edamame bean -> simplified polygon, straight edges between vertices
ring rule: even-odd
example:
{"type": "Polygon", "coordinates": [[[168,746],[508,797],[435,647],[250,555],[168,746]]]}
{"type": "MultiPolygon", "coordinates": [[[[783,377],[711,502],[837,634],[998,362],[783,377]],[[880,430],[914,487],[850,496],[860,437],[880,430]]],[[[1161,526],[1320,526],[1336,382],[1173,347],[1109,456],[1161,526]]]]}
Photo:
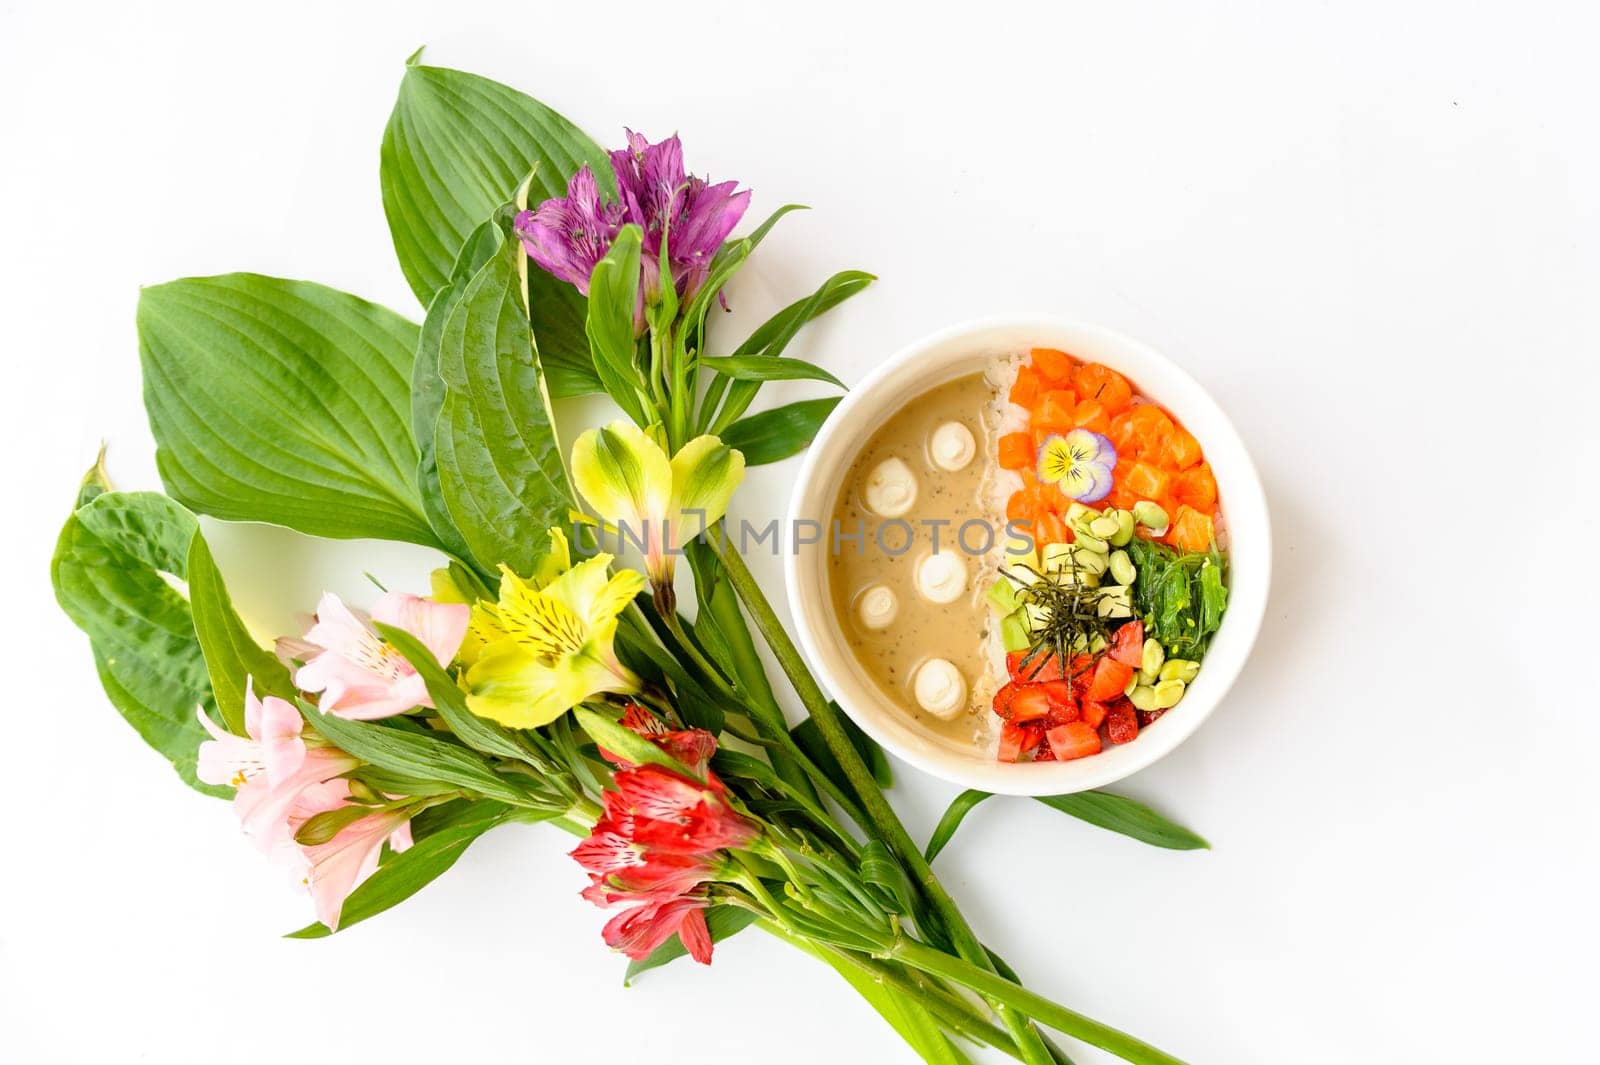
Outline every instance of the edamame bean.
{"type": "Polygon", "coordinates": [[[1097,553],[1103,556],[1110,550],[1107,541],[1089,532],[1079,530],[1075,535],[1075,545],[1097,553]]]}
{"type": "Polygon", "coordinates": [[[1109,557],[1108,564],[1109,571],[1118,585],[1131,585],[1137,577],[1137,571],[1130,557],[1126,551],[1119,549],[1112,552],[1109,557]]]}
{"type": "Polygon", "coordinates": [[[1106,555],[1089,548],[1079,548],[1073,552],[1073,558],[1080,569],[1097,577],[1105,573],[1108,567],[1108,561],[1106,555]]]}
{"type": "Polygon", "coordinates": [[[1157,709],[1169,709],[1177,705],[1184,697],[1186,685],[1182,680],[1171,679],[1164,680],[1157,684],[1153,690],[1157,709]]]}
{"type": "Polygon", "coordinates": [[[1130,676],[1128,682],[1125,686],[1123,696],[1131,696],[1133,692],[1138,685],[1138,677],[1136,672],[1130,676]]]}
{"type": "Polygon", "coordinates": [[[1132,509],[1133,516],[1138,523],[1153,530],[1166,528],[1169,523],[1169,517],[1164,509],[1158,504],[1152,501],[1143,500],[1135,503],[1132,509]]]}
{"type": "MultiPolygon", "coordinates": [[[[1164,648],[1158,640],[1152,637],[1145,640],[1139,672],[1152,678],[1157,676],[1165,660],[1164,648]]],[[[1147,681],[1143,683],[1153,683],[1153,681],[1147,681]]]]}
{"type": "Polygon", "coordinates": [[[1132,514],[1125,510],[1119,510],[1115,512],[1118,520],[1118,532],[1110,538],[1110,543],[1117,547],[1124,547],[1131,542],[1134,536],[1136,522],[1132,514]]]}
{"type": "Polygon", "coordinates": [[[1095,536],[1105,540],[1109,540],[1119,532],[1120,525],[1114,515],[1104,514],[1090,521],[1088,530],[1095,536]]]}
{"type": "Polygon", "coordinates": [[[1159,676],[1162,681],[1178,680],[1186,684],[1193,681],[1199,672],[1200,664],[1194,661],[1181,659],[1168,659],[1160,669],[1159,676]]]}
{"type": "Polygon", "coordinates": [[[1138,710],[1149,712],[1158,709],[1156,693],[1153,687],[1138,682],[1126,696],[1138,710]]]}

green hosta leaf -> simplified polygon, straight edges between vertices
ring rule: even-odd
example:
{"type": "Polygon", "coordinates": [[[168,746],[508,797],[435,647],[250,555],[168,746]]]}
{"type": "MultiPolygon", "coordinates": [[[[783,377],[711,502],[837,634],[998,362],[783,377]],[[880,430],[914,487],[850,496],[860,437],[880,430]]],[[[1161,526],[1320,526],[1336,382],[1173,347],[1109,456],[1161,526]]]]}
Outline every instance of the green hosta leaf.
{"type": "Polygon", "coordinates": [[[550,526],[565,526],[573,501],[522,302],[518,269],[521,247],[502,234],[500,246],[466,285],[443,327],[439,344],[438,369],[446,392],[433,436],[441,491],[451,519],[475,557],[484,564],[505,563],[522,575],[532,572],[550,526]]]}
{"type": "MultiPolygon", "coordinates": [[[[520,182],[533,171],[530,203],[565,195],[567,180],[586,161],[608,194],[615,188],[610,165],[603,150],[562,116],[521,92],[473,74],[417,64],[414,58],[407,68],[381,147],[380,180],[384,206],[401,269],[424,307],[446,283],[459,250],[473,229],[494,210],[511,200],[520,182]]],[[[542,274],[529,280],[533,328],[548,369],[552,394],[566,396],[599,390],[584,335],[584,298],[571,286],[542,274]]]]}
{"type": "Polygon", "coordinates": [[[174,584],[187,578],[191,542],[199,539],[195,516],[170,499],[155,493],[103,492],[71,515],[61,532],[52,562],[52,577],[58,602],[73,622],[89,636],[102,685],[114,706],[150,746],[167,758],[184,781],[202,792],[221,797],[231,796],[232,789],[202,784],[195,778],[196,749],[209,737],[196,719],[196,707],[215,709],[206,663],[196,637],[188,602],[174,584]]]}
{"type": "Polygon", "coordinates": [[[246,678],[252,678],[256,696],[274,695],[292,701],[297,694],[287,668],[271,653],[256,643],[234,610],[220,574],[203,537],[193,535],[187,557],[189,598],[194,629],[205,659],[216,704],[230,732],[244,734],[244,707],[246,678]]]}
{"type": "MultiPolygon", "coordinates": [[[[1058,796],[1037,796],[1037,801],[1076,818],[1156,847],[1178,850],[1208,849],[1209,845],[1203,838],[1135,800],[1102,791],[1088,791],[1058,796]]],[[[976,790],[968,790],[957,796],[941,819],[928,843],[925,856],[929,863],[944,848],[969,812],[991,794],[976,790]]]]}
{"type": "MultiPolygon", "coordinates": [[[[425,836],[420,835],[409,849],[391,856],[345,900],[339,916],[339,927],[341,931],[382,912],[405,900],[448,870],[474,840],[511,817],[512,809],[500,803],[483,801],[470,802],[462,801],[440,808],[445,813],[432,822],[432,831],[425,836]]],[[[284,937],[298,939],[315,939],[333,934],[323,923],[316,922],[284,937]]]]}
{"type": "MultiPolygon", "coordinates": [[[[706,911],[706,920],[713,943],[720,943],[747,927],[755,921],[756,915],[745,909],[733,906],[713,906],[706,911]]],[[[687,951],[678,936],[672,936],[646,958],[630,962],[625,973],[624,986],[630,986],[639,975],[687,955],[687,951]]]]}
{"type": "Polygon", "coordinates": [[[319,285],[248,274],[184,279],[142,290],[138,312],[146,407],[158,446],[157,462],[170,495],[193,510],[227,519],[267,522],[333,538],[375,537],[435,546],[438,541],[425,519],[414,481],[419,457],[409,429],[410,374],[419,328],[382,307],[319,285]]]}
{"type": "Polygon", "coordinates": [[[463,247],[445,287],[441,288],[429,305],[421,330],[412,371],[411,419],[413,436],[419,444],[418,487],[425,515],[446,549],[458,558],[471,562],[481,574],[493,571],[481,560],[474,559],[469,546],[450,514],[444,500],[437,465],[435,435],[447,390],[439,371],[440,351],[446,324],[474,276],[498,252],[503,238],[498,224],[491,219],[474,230],[463,247]]]}

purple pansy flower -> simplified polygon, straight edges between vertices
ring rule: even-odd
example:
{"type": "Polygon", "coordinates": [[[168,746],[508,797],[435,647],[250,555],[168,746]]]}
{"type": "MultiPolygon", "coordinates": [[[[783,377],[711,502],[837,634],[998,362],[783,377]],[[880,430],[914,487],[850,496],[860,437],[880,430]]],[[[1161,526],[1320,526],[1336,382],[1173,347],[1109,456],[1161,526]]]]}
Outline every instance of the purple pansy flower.
{"type": "Polygon", "coordinates": [[[567,198],[554,198],[544,201],[537,209],[521,211],[514,220],[514,229],[530,256],[541,269],[572,284],[587,297],[591,274],[596,264],[605,256],[622,224],[628,220],[623,204],[603,203],[593,171],[585,164],[569,179],[567,198]]]}
{"type": "Polygon", "coordinates": [[[638,223],[643,231],[641,272],[646,293],[656,292],[663,233],[675,287],[683,295],[690,295],[704,283],[713,257],[748,207],[749,190],[737,191],[735,180],[714,185],[685,172],[681,142],[676,135],[656,144],[628,129],[628,147],[609,153],[619,192],[619,202],[602,202],[594,176],[586,164],[572,177],[566,198],[547,199],[535,210],[520,212],[513,226],[536,265],[588,294],[589,277],[596,263],[605,255],[622,224],[638,223]]]}

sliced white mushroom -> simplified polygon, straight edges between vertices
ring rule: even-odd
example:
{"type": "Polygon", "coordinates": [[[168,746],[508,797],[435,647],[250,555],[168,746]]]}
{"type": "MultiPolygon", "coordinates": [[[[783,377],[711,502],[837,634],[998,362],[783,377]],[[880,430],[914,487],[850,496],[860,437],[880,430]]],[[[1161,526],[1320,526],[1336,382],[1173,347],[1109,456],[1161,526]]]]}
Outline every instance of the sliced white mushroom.
{"type": "Polygon", "coordinates": [[[942,551],[923,558],[917,567],[917,587],[920,594],[932,602],[942,604],[952,603],[959,599],[967,590],[968,570],[965,561],[954,552],[942,551]]]}
{"type": "Polygon", "coordinates": [[[976,440],[967,426],[958,421],[951,421],[940,425],[933,433],[930,439],[929,448],[933,461],[944,470],[957,471],[965,468],[974,458],[976,451],[976,440]]]}
{"type": "Polygon", "coordinates": [[[926,661],[918,667],[913,684],[916,701],[922,709],[941,718],[949,719],[954,717],[966,708],[967,694],[967,684],[959,669],[950,661],[940,658],[934,658],[926,661]]]}
{"type": "Polygon", "coordinates": [[[898,615],[898,599],[892,590],[885,585],[879,584],[868,588],[860,595],[857,606],[859,618],[865,627],[872,630],[881,630],[892,624],[898,615]]]}
{"type": "Polygon", "coordinates": [[[868,475],[863,492],[867,506],[875,513],[883,517],[894,518],[902,516],[910,510],[916,501],[918,488],[916,476],[907,464],[897,457],[891,457],[878,464],[868,475]]]}

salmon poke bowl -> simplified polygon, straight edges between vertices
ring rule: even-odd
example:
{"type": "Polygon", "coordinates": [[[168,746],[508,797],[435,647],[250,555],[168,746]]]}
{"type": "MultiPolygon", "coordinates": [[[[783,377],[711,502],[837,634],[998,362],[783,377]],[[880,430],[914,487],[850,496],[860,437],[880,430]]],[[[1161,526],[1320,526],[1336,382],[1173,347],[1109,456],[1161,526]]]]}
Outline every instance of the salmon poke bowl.
{"type": "Polygon", "coordinates": [[[1270,568],[1270,531],[1264,496],[1252,463],[1230,421],[1193,378],[1149,346],[1100,326],[1043,319],[1004,319],[953,327],[909,346],[885,361],[836,407],[807,454],[790,503],[787,584],[798,637],[824,685],[862,730],[905,761],[952,782],[999,793],[1059,794],[1105,785],[1156,761],[1188,737],[1220,702],[1245,662],[1264,613],[1270,568]]]}

